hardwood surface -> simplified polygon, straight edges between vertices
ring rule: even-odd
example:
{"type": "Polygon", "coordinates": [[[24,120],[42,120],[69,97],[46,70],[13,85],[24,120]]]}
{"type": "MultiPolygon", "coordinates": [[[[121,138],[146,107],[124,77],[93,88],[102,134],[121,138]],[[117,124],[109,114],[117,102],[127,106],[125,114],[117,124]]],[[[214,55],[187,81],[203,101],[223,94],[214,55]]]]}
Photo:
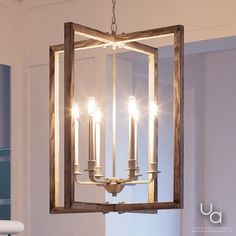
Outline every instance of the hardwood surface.
{"type": "Polygon", "coordinates": [[[65,23],[65,41],[64,64],[64,200],[65,208],[70,209],[74,202],[74,144],[73,146],[74,140],[73,118],[71,115],[71,110],[74,99],[74,32],[72,23],[65,23]]]}

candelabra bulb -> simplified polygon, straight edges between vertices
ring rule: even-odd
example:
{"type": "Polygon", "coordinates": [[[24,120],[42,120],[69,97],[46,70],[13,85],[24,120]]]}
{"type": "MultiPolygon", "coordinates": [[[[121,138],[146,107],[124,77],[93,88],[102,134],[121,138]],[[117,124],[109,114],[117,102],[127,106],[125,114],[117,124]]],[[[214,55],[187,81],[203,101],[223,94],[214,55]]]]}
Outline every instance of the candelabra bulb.
{"type": "Polygon", "coordinates": [[[79,108],[77,103],[74,103],[72,109],[72,114],[74,118],[75,119],[79,119],[79,108]]]}
{"type": "Polygon", "coordinates": [[[95,111],[96,107],[96,103],[94,97],[90,97],[88,101],[88,111],[89,115],[93,115],[95,111]]]}

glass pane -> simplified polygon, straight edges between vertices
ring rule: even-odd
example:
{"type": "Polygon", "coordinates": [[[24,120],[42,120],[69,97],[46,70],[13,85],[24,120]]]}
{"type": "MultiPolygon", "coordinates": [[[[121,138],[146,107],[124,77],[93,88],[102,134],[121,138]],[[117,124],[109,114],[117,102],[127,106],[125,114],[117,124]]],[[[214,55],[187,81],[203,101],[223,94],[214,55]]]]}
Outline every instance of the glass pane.
{"type": "Polygon", "coordinates": [[[5,65],[0,65],[0,219],[7,220],[5,219],[10,219],[10,205],[8,205],[10,200],[10,144],[10,90],[10,67],[5,65]]]}
{"type": "Polygon", "coordinates": [[[9,159],[10,157],[10,149],[8,148],[0,148],[0,158],[3,159],[9,159]]]}
{"type": "Polygon", "coordinates": [[[10,205],[0,205],[0,220],[10,220],[10,205]]]}
{"type": "Polygon", "coordinates": [[[5,162],[0,162],[0,199],[9,199],[10,197],[10,162],[3,161],[5,162]]]}
{"type": "Polygon", "coordinates": [[[0,148],[5,148],[10,146],[10,67],[5,65],[0,65],[0,148]]]}

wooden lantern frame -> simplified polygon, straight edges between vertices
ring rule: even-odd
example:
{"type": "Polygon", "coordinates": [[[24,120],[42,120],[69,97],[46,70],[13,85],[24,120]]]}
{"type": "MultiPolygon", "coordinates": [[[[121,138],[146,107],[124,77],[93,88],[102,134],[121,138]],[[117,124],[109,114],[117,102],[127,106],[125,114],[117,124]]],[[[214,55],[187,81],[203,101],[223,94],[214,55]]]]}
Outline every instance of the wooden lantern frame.
{"type": "MultiPolygon", "coordinates": [[[[184,51],[184,27],[179,25],[136,32],[116,35],[102,32],[94,29],[70,22],[65,24],[65,39],[64,44],[56,45],[50,47],[50,145],[50,213],[54,214],[75,213],[102,212],[102,213],[113,212],[134,212],[155,213],[159,210],[164,209],[179,209],[183,207],[183,126],[184,86],[183,69],[184,51]],[[154,98],[157,99],[157,81],[158,75],[157,71],[158,51],[156,48],[136,42],[141,40],[160,37],[170,35],[174,35],[174,85],[173,100],[174,106],[173,110],[174,116],[174,151],[173,156],[174,160],[173,185],[173,202],[158,202],[157,195],[157,175],[154,180],[149,184],[148,199],[148,203],[116,203],[118,204],[78,202],[74,199],[75,186],[74,175],[74,148],[73,119],[70,114],[70,110],[74,100],[74,51],[77,50],[101,47],[115,43],[121,43],[122,47],[145,54],[149,56],[149,79],[151,74],[153,81],[153,85],[155,88],[154,98]],[[59,187],[59,170],[58,166],[59,160],[59,155],[56,150],[59,144],[56,129],[59,128],[59,122],[57,117],[59,114],[58,102],[59,96],[59,54],[64,52],[64,149],[64,206],[59,206],[59,195],[58,191],[59,187]],[[87,37],[90,39],[75,42],[75,34],[87,37]]],[[[156,163],[157,161],[157,150],[156,152],[156,163]]]]}

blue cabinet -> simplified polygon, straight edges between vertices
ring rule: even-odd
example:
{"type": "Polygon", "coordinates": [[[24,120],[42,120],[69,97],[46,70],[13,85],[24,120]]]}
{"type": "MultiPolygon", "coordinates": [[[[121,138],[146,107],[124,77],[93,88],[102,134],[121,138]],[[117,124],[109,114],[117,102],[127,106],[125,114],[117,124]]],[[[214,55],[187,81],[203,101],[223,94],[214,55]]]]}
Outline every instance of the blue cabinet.
{"type": "Polygon", "coordinates": [[[10,67],[5,65],[0,65],[0,220],[6,220],[10,219],[10,163],[10,159],[11,154],[10,149],[10,67]]]}

